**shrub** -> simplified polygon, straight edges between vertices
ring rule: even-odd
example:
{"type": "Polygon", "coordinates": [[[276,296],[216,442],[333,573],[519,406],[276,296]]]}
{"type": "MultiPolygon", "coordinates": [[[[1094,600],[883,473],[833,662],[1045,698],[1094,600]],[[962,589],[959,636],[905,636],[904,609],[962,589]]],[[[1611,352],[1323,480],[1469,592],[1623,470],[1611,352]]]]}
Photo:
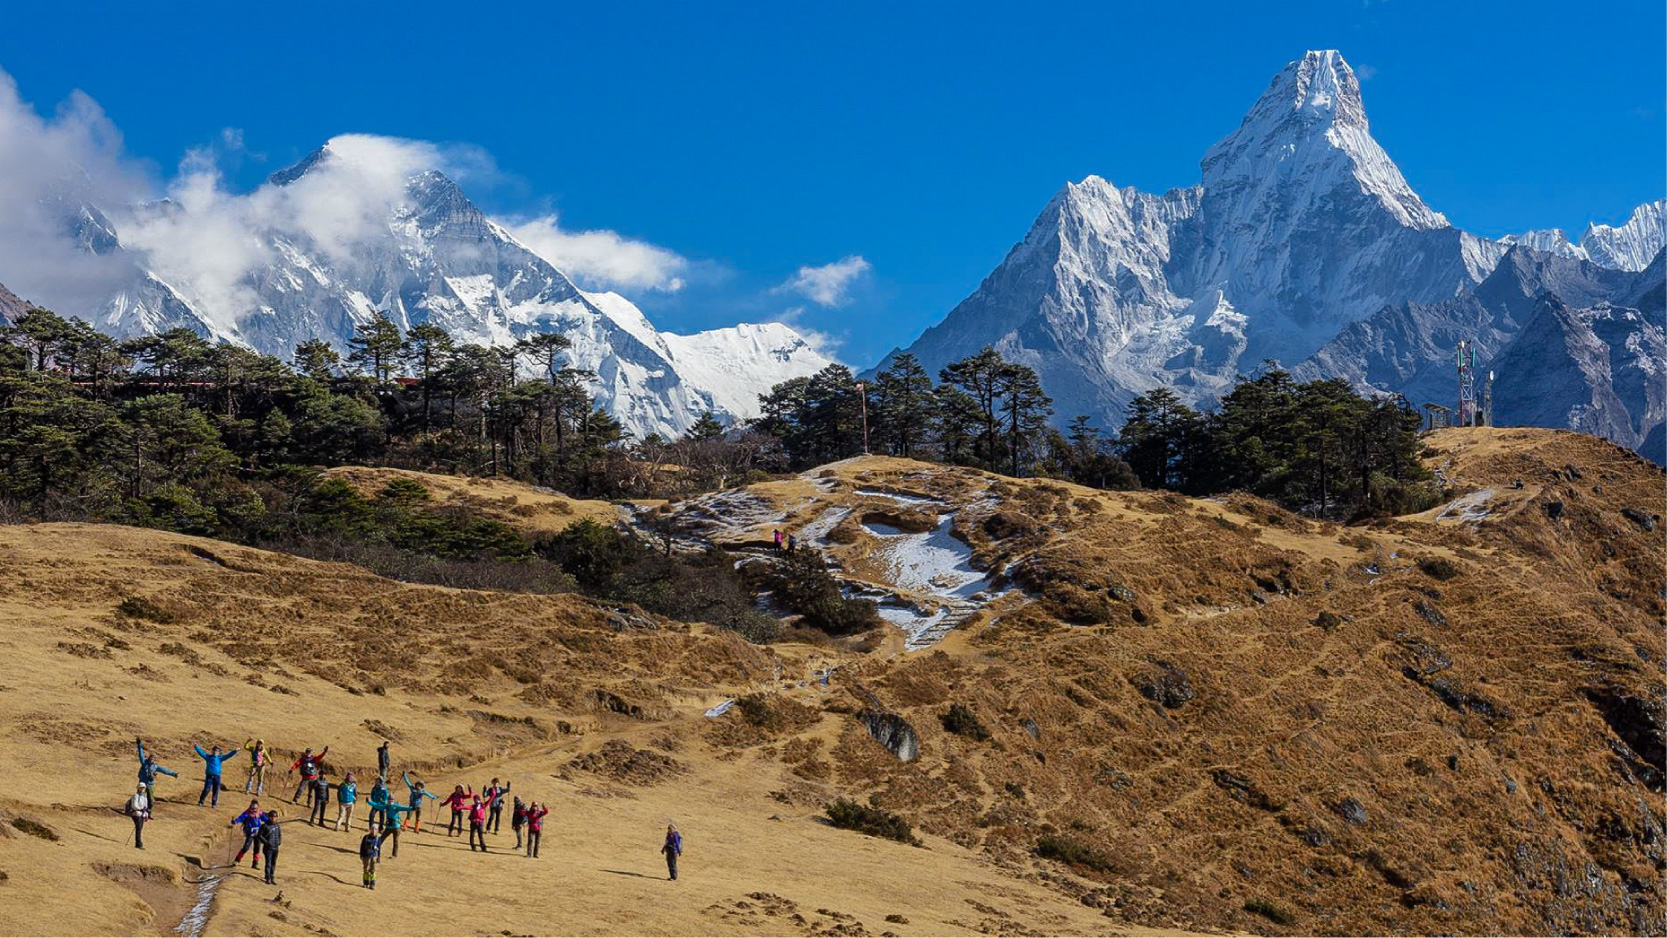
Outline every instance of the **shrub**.
{"type": "Polygon", "coordinates": [[[1101,854],[1088,845],[1066,835],[1049,834],[1040,837],[1033,851],[1038,857],[1065,863],[1072,866],[1108,874],[1114,872],[1113,864],[1101,854]]]}
{"type": "Polygon", "coordinates": [[[953,703],[946,712],[939,716],[945,731],[981,742],[989,740],[991,734],[970,708],[960,703],[953,703]]]}
{"type": "Polygon", "coordinates": [[[848,799],[840,798],[826,806],[829,819],[834,827],[880,837],[915,846],[921,846],[920,840],[915,836],[909,823],[898,815],[880,809],[862,805],[848,799]]]}
{"type": "Polygon", "coordinates": [[[1432,557],[1424,557],[1417,561],[1418,568],[1432,578],[1443,581],[1449,580],[1457,576],[1462,572],[1458,565],[1446,558],[1432,557]]]}
{"type": "Polygon", "coordinates": [[[787,608],[801,615],[806,625],[833,636],[852,635],[878,628],[881,624],[875,603],[868,600],[849,599],[843,596],[838,583],[828,571],[821,555],[813,549],[801,548],[782,559],[761,567],[762,584],[772,591],[775,599],[787,608]]]}
{"type": "Polygon", "coordinates": [[[1340,626],[1343,620],[1337,615],[1329,611],[1323,611],[1318,614],[1314,621],[1315,625],[1329,632],[1334,630],[1340,626]]]}
{"type": "Polygon", "coordinates": [[[150,600],[139,596],[130,596],[123,599],[115,609],[119,614],[128,617],[163,624],[174,622],[177,617],[150,600]]]}
{"type": "Polygon", "coordinates": [[[431,496],[429,490],[419,481],[407,477],[399,476],[389,480],[377,495],[377,499],[404,504],[430,501],[431,496]]]}
{"type": "Polygon", "coordinates": [[[779,729],[784,722],[780,714],[773,709],[768,698],[762,694],[749,694],[736,699],[736,707],[747,722],[764,730],[779,729]]]}
{"type": "Polygon", "coordinates": [[[1290,913],[1269,901],[1264,899],[1257,898],[1245,902],[1243,906],[1244,910],[1264,917],[1278,924],[1288,926],[1294,923],[1295,917],[1290,913]]]}

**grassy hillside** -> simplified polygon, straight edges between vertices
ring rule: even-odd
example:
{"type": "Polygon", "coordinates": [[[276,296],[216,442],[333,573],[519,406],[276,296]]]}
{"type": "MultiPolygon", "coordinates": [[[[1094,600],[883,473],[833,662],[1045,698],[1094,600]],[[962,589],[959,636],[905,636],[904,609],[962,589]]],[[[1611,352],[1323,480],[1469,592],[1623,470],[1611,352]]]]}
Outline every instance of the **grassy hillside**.
{"type": "Polygon", "coordinates": [[[664,507],[684,546],[713,541],[769,565],[778,527],[828,556],[850,591],[873,597],[894,624],[881,638],[763,645],[572,595],[506,594],[404,584],[349,567],[122,526],[57,524],[0,527],[0,654],[0,759],[0,931],[169,934],[212,879],[206,933],[1011,934],[1197,930],[1274,933],[1629,933],[1667,930],[1662,874],[1663,574],[1662,471],[1601,440],[1545,431],[1451,430],[1426,438],[1450,498],[1431,512],[1354,527],[1308,520],[1256,499],[1105,491],[894,459],[867,458],[664,507]],[[371,894],[358,887],[354,837],[290,824],[278,891],[223,863],[245,773],[233,762],[219,813],[196,809],[192,743],[263,737],[284,755],[329,743],[333,767],[366,769],[382,734],[393,737],[396,764],[418,766],[438,791],[499,776],[552,807],[543,859],[475,855],[425,822],[371,894]],[[142,854],[123,844],[131,825],[112,810],[131,789],[138,733],[185,779],[162,781],[163,802],[142,854]],[[841,797],[898,817],[922,848],[829,826],[826,806],[841,797]],[[684,879],[666,884],[656,848],[668,818],[688,839],[684,879]]]}

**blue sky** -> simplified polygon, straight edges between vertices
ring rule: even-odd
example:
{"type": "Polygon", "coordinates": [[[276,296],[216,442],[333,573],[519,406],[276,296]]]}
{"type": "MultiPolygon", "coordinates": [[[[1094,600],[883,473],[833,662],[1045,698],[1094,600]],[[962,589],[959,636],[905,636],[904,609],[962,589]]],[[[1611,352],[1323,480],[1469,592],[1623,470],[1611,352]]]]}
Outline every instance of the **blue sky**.
{"type": "Polygon", "coordinates": [[[0,66],[43,114],[78,88],[95,99],[161,184],[187,151],[241,133],[241,148],[217,143],[232,185],[247,188],[338,133],[375,133],[483,148],[500,172],[468,188],[490,212],[529,216],[556,213],[564,230],[604,229],[683,258],[680,289],[623,288],[661,327],[688,329],[785,316],[837,339],[844,359],[863,366],[937,321],[988,274],[1061,184],[1093,173],[1151,190],[1194,183],[1206,147],[1231,131],[1276,71],[1307,48],[1338,48],[1361,74],[1372,130],[1418,192],[1456,225],[1483,235],[1623,219],[1633,206],[1664,195],[1664,13],[1661,1],[1608,3],[1348,1],[1325,3],[1164,5],[689,3],[533,4],[118,4],[10,6],[0,38],[0,66]],[[782,288],[803,268],[857,257],[840,291],[782,288]]]}

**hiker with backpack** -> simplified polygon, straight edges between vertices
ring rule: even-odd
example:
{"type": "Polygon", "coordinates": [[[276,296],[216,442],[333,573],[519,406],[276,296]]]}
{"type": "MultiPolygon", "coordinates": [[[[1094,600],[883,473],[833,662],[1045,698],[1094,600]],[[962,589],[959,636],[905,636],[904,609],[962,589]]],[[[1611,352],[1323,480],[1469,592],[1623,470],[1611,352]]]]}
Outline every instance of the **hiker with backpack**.
{"type": "Polygon", "coordinates": [[[374,830],[366,833],[360,842],[359,852],[363,865],[363,887],[374,890],[375,886],[376,870],[377,863],[380,858],[381,841],[374,830]]]}
{"type": "Polygon", "coordinates": [[[125,803],[123,811],[134,823],[134,844],[137,849],[144,849],[142,832],[145,824],[151,817],[151,800],[145,784],[141,782],[136,785],[136,791],[125,803]]]}
{"type": "Polygon", "coordinates": [[[312,807],[313,782],[320,774],[322,761],[330,748],[327,746],[315,756],[311,747],[306,748],[303,753],[291,766],[289,773],[292,777],[299,772],[300,778],[297,789],[292,797],[292,803],[298,803],[304,792],[308,795],[308,806],[312,807]]]}
{"type": "Polygon", "coordinates": [[[147,800],[154,804],[155,798],[154,789],[156,774],[162,774],[177,778],[179,774],[162,766],[146,751],[141,738],[136,737],[136,742],[140,764],[138,772],[138,781],[145,787],[147,800]]]}
{"type": "Polygon", "coordinates": [[[264,788],[264,773],[270,761],[270,753],[266,750],[263,739],[256,739],[252,741],[246,740],[243,747],[250,755],[249,773],[245,788],[245,793],[263,794],[264,788]]]}
{"type": "MultiPolygon", "coordinates": [[[[408,789],[409,797],[408,810],[412,816],[412,827],[414,833],[420,833],[420,824],[422,813],[422,799],[426,798],[438,801],[438,797],[433,795],[427,791],[425,783],[420,780],[413,782],[408,772],[404,772],[401,777],[408,789]]],[[[393,855],[397,856],[397,847],[393,855]]]]}
{"type": "Polygon", "coordinates": [[[264,882],[269,885],[275,885],[275,875],[282,835],[277,809],[263,815],[259,834],[260,842],[266,853],[264,873],[264,882]]]}
{"type": "Polygon", "coordinates": [[[466,800],[475,797],[472,788],[466,793],[463,785],[456,785],[452,793],[439,803],[443,806],[449,806],[451,811],[450,821],[448,825],[448,838],[463,832],[463,824],[464,814],[467,809],[466,800]]]}
{"type": "Polygon", "coordinates": [[[238,864],[252,847],[253,855],[252,868],[259,868],[261,856],[261,841],[259,836],[266,817],[260,809],[258,800],[252,800],[246,810],[231,820],[228,826],[242,826],[245,840],[234,857],[233,864],[238,864]]]}
{"type": "Polygon", "coordinates": [[[486,804],[478,794],[473,799],[468,811],[469,831],[469,844],[472,853],[475,849],[478,840],[480,852],[488,852],[485,839],[485,826],[487,814],[486,804]]]}
{"type": "Polygon", "coordinates": [[[203,759],[205,766],[204,786],[199,796],[198,806],[202,806],[205,800],[212,794],[211,807],[217,807],[218,794],[221,789],[221,777],[223,764],[237,756],[237,750],[223,752],[218,744],[212,746],[212,752],[206,752],[199,746],[194,744],[193,748],[198,756],[203,759]]]}
{"type": "Polygon", "coordinates": [[[357,798],[357,785],[354,772],[349,771],[342,782],[336,786],[337,790],[338,810],[335,825],[335,830],[340,831],[344,829],[351,831],[352,825],[352,816],[357,798]]]}
{"type": "Polygon", "coordinates": [[[494,776],[490,785],[483,793],[483,798],[487,805],[488,816],[485,829],[498,834],[501,824],[501,818],[504,796],[510,792],[512,786],[508,784],[499,785],[500,780],[494,776]]]}
{"type": "Polygon", "coordinates": [[[664,842],[661,851],[665,855],[670,880],[675,881],[678,877],[678,859],[682,852],[682,841],[681,836],[674,824],[668,823],[664,842]]]}
{"type": "Polygon", "coordinates": [[[516,838],[515,849],[520,850],[523,846],[523,829],[526,823],[527,811],[527,806],[519,796],[514,796],[512,812],[512,830],[516,838]]]}
{"type": "Polygon", "coordinates": [[[549,813],[547,808],[533,801],[528,807],[526,817],[526,856],[530,858],[538,858],[542,834],[543,818],[549,813]]]}

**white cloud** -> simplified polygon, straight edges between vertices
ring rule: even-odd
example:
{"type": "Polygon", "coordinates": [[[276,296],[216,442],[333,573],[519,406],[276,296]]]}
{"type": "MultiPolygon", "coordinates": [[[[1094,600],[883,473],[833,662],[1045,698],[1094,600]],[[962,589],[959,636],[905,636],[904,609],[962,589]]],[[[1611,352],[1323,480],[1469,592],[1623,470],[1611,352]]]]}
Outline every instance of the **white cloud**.
{"type": "Polygon", "coordinates": [[[818,305],[829,307],[842,306],[849,302],[851,286],[872,269],[872,265],[860,255],[850,255],[838,261],[819,266],[801,266],[794,276],[776,288],[776,292],[790,292],[799,293],[818,305]]]}
{"type": "Polygon", "coordinates": [[[845,336],[830,333],[809,325],[805,321],[806,309],[802,306],[795,306],[787,309],[771,318],[772,322],[778,322],[791,328],[807,341],[811,346],[828,358],[838,360],[838,352],[845,342],[845,336]]]}
{"type": "Polygon", "coordinates": [[[611,230],[590,230],[572,231],[561,228],[555,214],[502,222],[516,239],[550,263],[579,281],[581,286],[606,289],[676,292],[684,287],[690,261],[675,252],[646,242],[629,239],[611,230]]]}

